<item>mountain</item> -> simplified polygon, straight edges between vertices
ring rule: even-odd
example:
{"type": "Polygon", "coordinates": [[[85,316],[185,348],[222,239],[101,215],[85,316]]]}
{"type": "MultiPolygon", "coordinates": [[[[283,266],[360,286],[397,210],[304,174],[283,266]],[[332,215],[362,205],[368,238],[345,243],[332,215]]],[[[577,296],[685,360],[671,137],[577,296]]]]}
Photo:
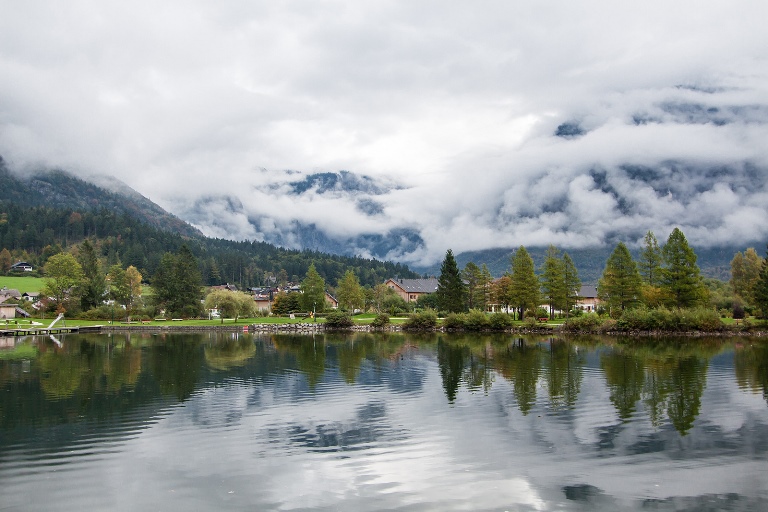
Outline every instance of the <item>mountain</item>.
{"type": "Polygon", "coordinates": [[[113,212],[126,214],[156,228],[189,237],[202,237],[203,233],[179,218],[169,213],[122,182],[114,178],[106,176],[95,176],[88,182],[62,170],[45,170],[22,176],[17,175],[9,170],[0,155],[0,200],[28,207],[43,206],[82,211],[94,211],[105,209],[113,212]]]}

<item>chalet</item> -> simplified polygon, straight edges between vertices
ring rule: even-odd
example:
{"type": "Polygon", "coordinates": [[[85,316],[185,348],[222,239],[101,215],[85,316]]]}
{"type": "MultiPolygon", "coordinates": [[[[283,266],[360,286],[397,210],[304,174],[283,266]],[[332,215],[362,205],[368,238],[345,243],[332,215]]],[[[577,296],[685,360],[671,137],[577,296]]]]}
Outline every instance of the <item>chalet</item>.
{"type": "Polygon", "coordinates": [[[20,261],[15,263],[8,269],[12,272],[29,272],[33,271],[33,266],[26,262],[20,261]]]}
{"type": "Polygon", "coordinates": [[[339,303],[337,299],[332,295],[328,292],[326,290],[325,294],[326,306],[327,306],[333,309],[338,309],[339,303]]]}
{"type": "Polygon", "coordinates": [[[0,302],[1,302],[10,298],[17,299],[22,299],[22,294],[18,290],[14,289],[10,289],[3,287],[0,291],[0,302]]]}
{"type": "Polygon", "coordinates": [[[421,296],[433,293],[437,290],[438,281],[435,277],[424,279],[388,279],[384,284],[389,288],[393,290],[407,302],[416,302],[421,296]]]}
{"type": "Polygon", "coordinates": [[[589,312],[594,312],[599,304],[598,293],[596,287],[591,285],[582,285],[579,291],[577,303],[576,304],[576,308],[589,312]]]}

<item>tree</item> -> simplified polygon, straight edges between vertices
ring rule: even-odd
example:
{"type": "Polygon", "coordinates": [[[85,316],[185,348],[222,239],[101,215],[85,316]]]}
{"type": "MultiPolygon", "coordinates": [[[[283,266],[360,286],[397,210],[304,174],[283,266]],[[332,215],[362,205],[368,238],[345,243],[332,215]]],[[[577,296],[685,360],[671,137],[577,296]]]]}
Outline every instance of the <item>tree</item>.
{"type": "Polygon", "coordinates": [[[599,299],[607,304],[612,314],[615,315],[638,304],[641,294],[641,279],[636,264],[624,242],[619,243],[607,260],[605,269],[599,281],[598,288],[599,299]]]}
{"type": "Polygon", "coordinates": [[[512,283],[510,275],[507,273],[491,284],[491,301],[495,304],[500,306],[502,310],[506,312],[511,302],[511,283],[512,283]]]}
{"type": "Polygon", "coordinates": [[[564,304],[566,312],[569,313],[574,307],[579,299],[578,295],[581,287],[581,282],[578,276],[578,271],[573,261],[568,253],[563,253],[563,276],[565,296],[564,304]]]}
{"type": "Polygon", "coordinates": [[[538,306],[540,301],[539,286],[539,281],[535,273],[533,261],[526,249],[521,245],[511,258],[511,268],[509,296],[509,304],[518,309],[519,313],[519,317],[522,321],[526,310],[534,310],[538,306]]]}
{"type": "Polygon", "coordinates": [[[221,317],[221,322],[223,323],[224,318],[234,318],[236,322],[241,316],[246,317],[252,317],[255,313],[255,304],[253,298],[246,293],[233,291],[226,289],[216,289],[209,292],[205,300],[205,309],[216,309],[220,311],[221,317]]]}
{"type": "Polygon", "coordinates": [[[764,259],[758,279],[754,287],[754,301],[756,306],[759,307],[762,318],[768,318],[768,248],[764,259]]]}
{"type": "Polygon", "coordinates": [[[347,270],[343,277],[339,282],[337,286],[336,293],[340,308],[346,310],[354,311],[356,309],[364,310],[365,304],[365,295],[362,287],[359,282],[358,278],[352,270],[347,270]]]}
{"type": "Polygon", "coordinates": [[[678,307],[691,307],[701,302],[706,292],[702,282],[695,252],[690,248],[684,235],[679,228],[674,228],[662,250],[665,265],[661,273],[661,284],[669,299],[671,305],[678,307]]]}
{"type": "Polygon", "coordinates": [[[154,305],[158,313],[163,310],[169,309],[176,295],[175,269],[176,265],[176,257],[171,253],[166,251],[162,256],[158,267],[151,282],[153,291],[153,299],[154,305]]]}
{"type": "Polygon", "coordinates": [[[304,311],[322,312],[325,307],[325,281],[319,274],[316,269],[314,263],[311,263],[304,280],[301,282],[302,295],[300,299],[301,304],[304,311]]]}
{"type": "Polygon", "coordinates": [[[730,282],[734,293],[740,297],[748,304],[754,304],[754,292],[755,286],[758,280],[763,262],[754,248],[749,248],[743,253],[737,252],[731,262],[731,278],[730,282]]]}
{"type": "Polygon", "coordinates": [[[174,314],[178,314],[185,317],[194,317],[199,315],[201,308],[202,286],[202,276],[200,272],[196,258],[186,244],[181,246],[175,258],[175,262],[173,276],[173,288],[174,294],[169,303],[169,308],[174,314]]]}
{"type": "Polygon", "coordinates": [[[3,248],[0,252],[0,273],[5,274],[9,271],[11,266],[13,262],[12,256],[10,252],[7,248],[3,248]]]}
{"type": "Polygon", "coordinates": [[[661,267],[663,260],[662,254],[657,239],[652,231],[648,231],[644,238],[644,247],[640,255],[639,269],[645,284],[652,286],[658,286],[660,281],[661,267]]]}
{"type": "Polygon", "coordinates": [[[83,269],[84,275],[81,298],[81,308],[85,311],[95,308],[102,304],[105,292],[105,277],[102,271],[100,262],[97,256],[94,247],[87,238],[79,247],[78,261],[83,269]]]}
{"type": "Polygon", "coordinates": [[[564,276],[565,272],[564,266],[558,250],[554,245],[549,245],[540,272],[540,283],[542,296],[547,302],[549,307],[550,318],[554,318],[554,309],[565,309],[565,304],[566,292],[564,276]]]}
{"type": "Polygon", "coordinates": [[[441,273],[438,279],[438,284],[436,292],[438,303],[441,311],[453,312],[457,313],[465,310],[464,302],[465,296],[465,288],[456,262],[451,249],[448,249],[441,265],[441,273]]]}
{"type": "Polygon", "coordinates": [[[461,277],[464,283],[466,283],[466,291],[467,305],[468,309],[479,309],[478,303],[482,303],[484,291],[482,287],[482,271],[475,263],[470,261],[461,272],[461,277]]]}
{"type": "Polygon", "coordinates": [[[42,291],[46,295],[52,297],[56,303],[58,312],[64,312],[65,308],[64,303],[66,298],[74,298],[78,293],[78,288],[82,283],[84,276],[82,268],[73,255],[69,253],[60,253],[49,258],[44,268],[46,279],[42,291]]]}
{"type": "Polygon", "coordinates": [[[301,307],[299,299],[300,293],[288,293],[281,291],[274,296],[274,300],[272,306],[272,312],[277,315],[285,315],[300,311],[301,307]]]}
{"type": "Polygon", "coordinates": [[[111,266],[107,275],[107,281],[109,284],[109,296],[116,303],[124,307],[128,321],[130,321],[131,312],[141,296],[141,284],[142,276],[136,268],[131,266],[124,270],[118,263],[111,266]]]}

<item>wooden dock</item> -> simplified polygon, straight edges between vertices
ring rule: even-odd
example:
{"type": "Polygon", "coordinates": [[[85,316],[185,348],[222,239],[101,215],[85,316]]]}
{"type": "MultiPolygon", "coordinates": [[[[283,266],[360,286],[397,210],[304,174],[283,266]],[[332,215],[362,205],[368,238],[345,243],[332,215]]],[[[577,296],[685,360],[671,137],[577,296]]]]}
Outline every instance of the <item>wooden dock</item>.
{"type": "Polygon", "coordinates": [[[101,326],[77,326],[69,327],[65,326],[49,327],[39,327],[11,328],[4,326],[0,326],[0,337],[25,336],[29,336],[40,335],[44,336],[53,334],[84,333],[92,333],[101,331],[101,326]]]}

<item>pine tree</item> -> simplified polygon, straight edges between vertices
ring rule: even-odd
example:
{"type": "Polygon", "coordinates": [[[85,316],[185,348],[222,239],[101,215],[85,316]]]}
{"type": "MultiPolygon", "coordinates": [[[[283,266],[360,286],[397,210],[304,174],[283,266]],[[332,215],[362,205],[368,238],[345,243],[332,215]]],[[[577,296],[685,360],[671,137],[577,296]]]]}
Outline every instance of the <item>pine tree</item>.
{"type": "Polygon", "coordinates": [[[625,244],[621,241],[608,258],[605,269],[598,285],[599,298],[607,304],[612,315],[616,316],[626,309],[634,307],[639,303],[641,292],[641,278],[638,271],[637,266],[625,244]]]}
{"type": "Polygon", "coordinates": [[[521,245],[511,258],[511,267],[509,297],[510,305],[518,309],[520,320],[524,318],[525,311],[529,309],[534,310],[539,304],[540,299],[539,288],[539,281],[535,273],[533,260],[523,245],[521,245]]]}
{"type": "Polygon", "coordinates": [[[702,282],[695,252],[690,247],[683,233],[679,228],[674,228],[662,250],[665,265],[661,274],[661,283],[664,290],[669,299],[671,305],[682,308],[695,306],[702,300],[705,290],[702,282]]]}
{"type": "Polygon", "coordinates": [[[661,278],[661,267],[663,260],[663,256],[656,237],[652,231],[648,231],[644,238],[644,247],[640,255],[640,260],[639,269],[643,278],[643,282],[651,286],[658,286],[661,278]]]}
{"type": "Polygon", "coordinates": [[[198,265],[197,260],[185,243],[180,248],[175,258],[175,262],[173,275],[174,283],[173,287],[175,292],[169,303],[169,309],[174,313],[186,317],[194,317],[200,314],[202,307],[201,301],[202,295],[202,277],[198,265]]]}
{"type": "Polygon", "coordinates": [[[463,282],[456,262],[451,249],[448,249],[445,257],[441,265],[441,273],[438,279],[438,286],[436,292],[437,300],[440,310],[448,312],[461,312],[465,310],[465,287],[463,282]]]}

